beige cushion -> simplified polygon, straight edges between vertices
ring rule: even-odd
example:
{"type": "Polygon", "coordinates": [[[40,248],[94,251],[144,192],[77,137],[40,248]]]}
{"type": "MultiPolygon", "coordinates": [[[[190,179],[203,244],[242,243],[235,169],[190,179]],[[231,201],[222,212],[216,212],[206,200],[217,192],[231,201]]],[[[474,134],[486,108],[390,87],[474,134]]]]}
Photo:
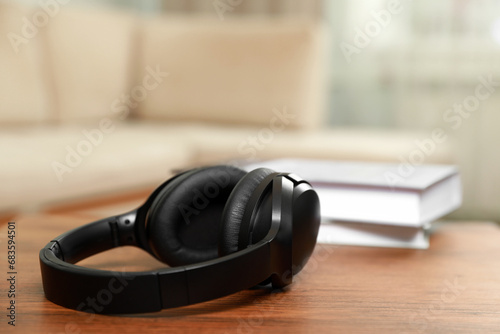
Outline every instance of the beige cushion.
{"type": "MultiPolygon", "coordinates": [[[[273,110],[286,107],[288,112],[297,116],[290,122],[290,127],[315,127],[322,121],[324,112],[325,86],[324,76],[328,73],[325,64],[325,38],[322,26],[307,21],[278,19],[240,19],[220,21],[214,18],[161,17],[144,22],[142,64],[141,68],[153,67],[170,74],[156,89],[151,90],[139,109],[142,117],[152,119],[187,120],[267,125],[273,116],[273,110]]],[[[143,70],[141,79],[148,73],[143,70]]]]}
{"type": "MultiPolygon", "coordinates": [[[[258,159],[272,159],[282,157],[316,158],[322,159],[379,161],[400,163],[410,159],[410,155],[417,150],[415,139],[423,140],[429,136],[426,132],[414,131],[402,131],[372,130],[356,128],[338,128],[320,129],[312,131],[296,130],[272,131],[265,127],[226,127],[222,125],[211,125],[195,123],[183,131],[191,146],[197,148],[197,160],[201,163],[220,163],[220,161],[232,161],[243,163],[258,159]]],[[[425,163],[453,163],[451,140],[436,146],[435,151],[426,157],[425,163]]]]}
{"type": "Polygon", "coordinates": [[[136,19],[129,14],[101,9],[62,7],[59,13],[53,17],[45,30],[50,58],[50,69],[53,74],[54,86],[58,104],[58,115],[61,120],[82,119],[94,119],[112,113],[112,102],[130,91],[132,62],[134,53],[132,45],[135,37],[136,19]]]}
{"type": "Polygon", "coordinates": [[[48,73],[44,71],[44,58],[41,46],[40,30],[35,27],[36,30],[30,30],[28,21],[32,22],[32,9],[15,5],[0,2],[0,108],[0,123],[13,123],[38,121],[47,120],[50,116],[49,96],[46,91],[47,87],[45,79],[48,73]]]}
{"type": "Polygon", "coordinates": [[[62,126],[27,127],[9,130],[3,129],[0,133],[0,156],[7,162],[0,165],[0,211],[11,209],[23,210],[36,208],[47,203],[64,201],[98,194],[125,191],[139,187],[158,185],[171,175],[172,170],[189,165],[193,158],[191,150],[165,127],[161,128],[153,126],[146,127],[125,123],[116,123],[113,132],[104,133],[101,138],[94,130],[98,127],[62,126]],[[91,146],[83,142],[90,142],[83,130],[89,131],[94,142],[91,146]],[[72,151],[77,152],[80,158],[76,157],[72,151]]]}
{"type": "MultiPolygon", "coordinates": [[[[399,161],[399,156],[405,156],[415,148],[414,140],[423,134],[380,131],[369,131],[344,129],[313,131],[286,131],[274,133],[272,137],[263,137],[263,127],[228,127],[198,123],[184,124],[165,124],[149,122],[115,122],[113,131],[105,133],[101,137],[94,131],[98,126],[85,128],[70,125],[55,127],[49,126],[13,129],[0,131],[0,156],[10,163],[0,165],[0,210],[32,208],[52,202],[68,200],[100,193],[108,193],[158,184],[170,175],[172,170],[189,166],[231,162],[242,164],[255,159],[269,159],[281,157],[298,157],[382,161],[399,161]],[[88,155],[79,154],[80,159],[70,152],[80,150],[88,155]],[[72,172],[64,172],[63,163],[72,172]],[[59,166],[59,178],[54,165],[59,166]],[[94,140],[94,145],[83,144],[94,140]]],[[[429,159],[428,163],[450,163],[449,145],[444,142],[429,159]]]]}

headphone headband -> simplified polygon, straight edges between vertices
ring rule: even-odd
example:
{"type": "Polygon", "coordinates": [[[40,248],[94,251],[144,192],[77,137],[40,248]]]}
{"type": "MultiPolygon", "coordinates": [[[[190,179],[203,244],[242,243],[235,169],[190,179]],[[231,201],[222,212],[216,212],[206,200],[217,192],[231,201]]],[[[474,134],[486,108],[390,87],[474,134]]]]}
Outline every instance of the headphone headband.
{"type": "MultiPolygon", "coordinates": [[[[221,297],[256,285],[270,277],[275,286],[284,286],[290,284],[293,266],[292,259],[293,202],[298,195],[293,193],[295,186],[306,182],[294,176],[277,173],[266,179],[253,195],[254,211],[269,185],[272,187],[272,207],[271,228],[263,239],[246,248],[225,256],[199,263],[150,271],[136,272],[119,272],[87,268],[74,264],[82,259],[92,255],[118,246],[133,245],[147,250],[139,238],[137,230],[141,228],[137,218],[145,212],[141,208],[119,216],[100,220],[72,230],[52,240],[40,252],[40,263],[44,290],[47,298],[54,303],[73,309],[95,313],[134,313],[158,311],[165,308],[183,306],[221,297]]],[[[312,226],[312,234],[315,242],[318,226],[312,226]]],[[[311,250],[303,256],[309,258],[311,250]]]]}
{"type": "Polygon", "coordinates": [[[224,296],[253,286],[263,281],[272,274],[270,240],[264,240],[242,251],[202,263],[143,272],[127,272],[123,273],[86,268],[65,262],[58,258],[54,249],[56,242],[51,242],[41,251],[40,256],[43,280],[46,297],[54,303],[73,309],[95,313],[137,313],[158,311],[165,308],[178,307],[201,302],[224,296]],[[224,272],[224,275],[214,275],[215,272],[224,272]]]}

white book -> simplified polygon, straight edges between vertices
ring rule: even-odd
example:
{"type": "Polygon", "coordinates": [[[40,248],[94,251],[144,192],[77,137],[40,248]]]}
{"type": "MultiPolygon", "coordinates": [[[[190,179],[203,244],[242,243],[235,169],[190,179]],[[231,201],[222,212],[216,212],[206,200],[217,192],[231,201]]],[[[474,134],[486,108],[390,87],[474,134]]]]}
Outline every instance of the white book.
{"type": "Polygon", "coordinates": [[[401,226],[372,224],[368,223],[338,222],[323,222],[320,226],[317,242],[327,244],[379,247],[403,248],[420,249],[427,249],[429,246],[429,238],[428,225],[417,228],[401,226]]]}
{"type": "Polygon", "coordinates": [[[381,163],[320,160],[288,159],[279,159],[260,162],[246,165],[245,169],[250,170],[260,167],[266,167],[278,171],[295,173],[310,182],[316,190],[320,198],[321,212],[322,219],[349,222],[359,222],[417,227],[422,227],[425,223],[433,221],[458,208],[462,202],[462,190],[460,176],[455,166],[445,165],[402,166],[397,164],[381,163]]]}

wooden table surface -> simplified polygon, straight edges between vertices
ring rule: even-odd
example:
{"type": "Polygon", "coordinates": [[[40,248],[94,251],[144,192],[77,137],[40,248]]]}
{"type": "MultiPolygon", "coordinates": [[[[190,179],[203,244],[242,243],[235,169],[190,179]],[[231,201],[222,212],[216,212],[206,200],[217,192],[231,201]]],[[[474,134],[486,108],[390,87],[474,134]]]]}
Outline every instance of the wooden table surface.
{"type": "MultiPolygon", "coordinates": [[[[69,229],[98,218],[107,211],[91,210],[23,215],[15,216],[17,249],[16,260],[16,327],[8,325],[8,305],[7,222],[2,222],[0,230],[0,248],[3,253],[0,307],[2,311],[0,332],[35,333],[137,333],[144,332],[249,333],[270,332],[306,333],[500,333],[500,230],[496,224],[483,222],[447,223],[434,229],[429,250],[411,250],[318,245],[310,261],[291,286],[284,291],[272,291],[268,289],[252,289],[209,302],[155,313],[121,316],[100,316],[74,311],[52,304],[44,298],[38,261],[38,252],[50,239],[69,229]]],[[[119,270],[139,270],[157,268],[163,265],[139,250],[131,248],[118,248],[85,260],[85,264],[92,267],[119,270]]]]}

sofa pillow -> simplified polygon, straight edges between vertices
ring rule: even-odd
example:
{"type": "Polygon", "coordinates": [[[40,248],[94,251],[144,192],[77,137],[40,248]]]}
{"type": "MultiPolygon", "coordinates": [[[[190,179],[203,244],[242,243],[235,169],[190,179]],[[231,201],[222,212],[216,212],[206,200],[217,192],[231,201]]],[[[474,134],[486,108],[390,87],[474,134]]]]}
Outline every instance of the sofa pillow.
{"type": "Polygon", "coordinates": [[[208,121],[221,123],[239,123],[268,126],[278,115],[285,115],[289,127],[315,127],[321,122],[324,111],[325,87],[324,37],[322,28],[318,23],[296,19],[285,19],[243,18],[221,21],[216,18],[163,16],[144,22],[141,75],[137,78],[145,78],[151,69],[168,74],[160,84],[151,89],[139,108],[139,116],[151,119],[208,121]]]}
{"type": "Polygon", "coordinates": [[[50,96],[47,92],[46,74],[43,59],[44,61],[41,39],[39,35],[39,28],[34,25],[33,21],[34,9],[9,3],[0,2],[0,120],[0,124],[11,124],[42,121],[50,118],[50,96]]]}
{"type": "Polygon", "coordinates": [[[57,111],[59,119],[65,121],[71,120],[98,119],[112,114],[113,104],[124,95],[128,94],[131,77],[131,68],[134,49],[133,44],[136,37],[136,18],[130,13],[96,7],[74,6],[68,6],[61,8],[59,13],[52,18],[46,30],[46,34],[51,71],[53,75],[55,93],[57,101],[57,111]]]}

